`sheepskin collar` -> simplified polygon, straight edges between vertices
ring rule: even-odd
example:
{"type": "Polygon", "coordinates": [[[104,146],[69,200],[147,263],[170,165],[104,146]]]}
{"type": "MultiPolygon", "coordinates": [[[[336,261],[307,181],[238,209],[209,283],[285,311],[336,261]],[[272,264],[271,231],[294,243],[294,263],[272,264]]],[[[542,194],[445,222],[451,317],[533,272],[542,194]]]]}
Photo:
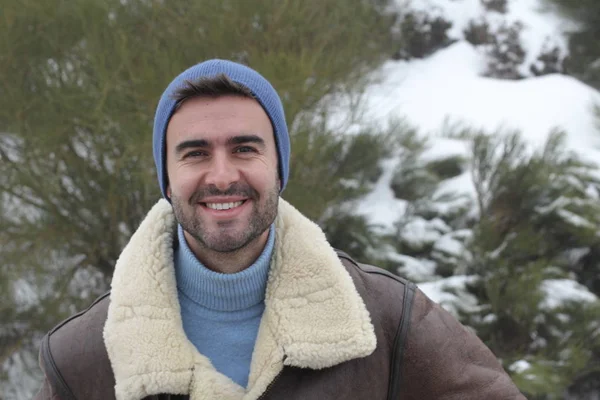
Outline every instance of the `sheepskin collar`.
{"type": "Polygon", "coordinates": [[[154,206],[126,246],[117,262],[113,278],[108,315],[104,330],[104,340],[115,376],[117,400],[137,400],[150,395],[162,393],[189,394],[191,400],[219,399],[244,400],[257,399],[285,365],[316,369],[326,368],[352,359],[364,357],[372,353],[377,345],[369,314],[348,273],[327,241],[321,229],[280,198],[276,224],[276,242],[270,269],[265,300],[265,308],[252,358],[248,387],[244,389],[214,369],[207,357],[200,354],[186,336],[182,327],[173,262],[173,241],[176,225],[171,205],[163,199],[154,206]]]}

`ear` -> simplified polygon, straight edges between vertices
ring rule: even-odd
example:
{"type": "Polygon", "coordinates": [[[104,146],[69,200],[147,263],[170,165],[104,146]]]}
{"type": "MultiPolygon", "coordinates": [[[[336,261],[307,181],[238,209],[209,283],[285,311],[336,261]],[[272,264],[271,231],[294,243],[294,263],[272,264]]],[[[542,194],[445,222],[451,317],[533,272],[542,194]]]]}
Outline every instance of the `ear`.
{"type": "Polygon", "coordinates": [[[171,197],[171,192],[170,185],[168,185],[165,192],[166,192],[167,198],[170,199],[171,197]]]}

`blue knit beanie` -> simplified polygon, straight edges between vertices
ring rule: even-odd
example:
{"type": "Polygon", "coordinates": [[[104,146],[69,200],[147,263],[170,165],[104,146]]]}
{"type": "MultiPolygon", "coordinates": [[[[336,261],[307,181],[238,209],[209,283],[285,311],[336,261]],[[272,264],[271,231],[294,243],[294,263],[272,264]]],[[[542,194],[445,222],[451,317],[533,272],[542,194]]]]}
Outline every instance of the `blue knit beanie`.
{"type": "Polygon", "coordinates": [[[270,83],[259,73],[248,67],[231,61],[214,59],[203,62],[189,68],[183,72],[171,82],[163,93],[158,104],[155,115],[153,133],[153,152],[159,183],[163,196],[168,199],[166,192],[168,184],[168,178],[166,168],[166,132],[169,121],[174,112],[176,102],[173,98],[174,93],[179,89],[185,86],[186,81],[195,81],[203,77],[213,77],[220,74],[225,74],[233,81],[248,88],[263,108],[270,119],[273,127],[279,163],[279,172],[282,192],[287,182],[289,173],[290,141],[282,103],[277,93],[270,83]]]}

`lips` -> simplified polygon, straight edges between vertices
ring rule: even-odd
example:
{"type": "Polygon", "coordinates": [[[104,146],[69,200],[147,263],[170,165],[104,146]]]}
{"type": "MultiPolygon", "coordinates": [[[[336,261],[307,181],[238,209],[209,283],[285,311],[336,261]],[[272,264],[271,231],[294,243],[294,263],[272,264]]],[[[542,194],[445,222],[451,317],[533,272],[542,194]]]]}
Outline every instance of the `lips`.
{"type": "Polygon", "coordinates": [[[246,208],[250,207],[250,203],[249,199],[237,199],[234,201],[223,198],[221,199],[211,199],[208,201],[198,203],[203,214],[210,219],[217,221],[229,221],[235,219],[240,216],[245,212],[246,208]]]}
{"type": "Polygon", "coordinates": [[[215,210],[227,210],[235,208],[240,206],[246,201],[244,200],[240,200],[242,201],[228,202],[218,202],[202,203],[204,206],[210,209],[215,210]]]}

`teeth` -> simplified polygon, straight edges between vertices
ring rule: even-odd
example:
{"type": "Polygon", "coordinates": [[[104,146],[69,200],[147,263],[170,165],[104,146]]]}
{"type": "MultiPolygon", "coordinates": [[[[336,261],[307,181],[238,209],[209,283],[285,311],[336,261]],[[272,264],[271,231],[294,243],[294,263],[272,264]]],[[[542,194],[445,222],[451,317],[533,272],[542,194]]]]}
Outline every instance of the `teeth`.
{"type": "Polygon", "coordinates": [[[244,201],[237,201],[239,202],[219,203],[206,203],[206,207],[216,210],[226,210],[240,206],[243,202],[244,201]]]}

